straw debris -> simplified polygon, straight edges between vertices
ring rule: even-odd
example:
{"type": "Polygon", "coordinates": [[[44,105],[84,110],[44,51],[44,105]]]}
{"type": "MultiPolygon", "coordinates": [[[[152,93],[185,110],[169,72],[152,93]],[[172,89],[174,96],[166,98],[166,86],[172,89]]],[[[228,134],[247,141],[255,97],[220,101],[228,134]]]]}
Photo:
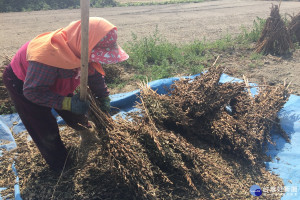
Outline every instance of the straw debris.
{"type": "MultiPolygon", "coordinates": [[[[175,82],[167,95],[159,95],[146,85],[141,85],[140,101],[137,105],[139,111],[129,114],[126,119],[118,117],[114,120],[99,109],[97,100],[90,93],[91,109],[90,117],[94,124],[101,142],[82,148],[77,133],[70,128],[62,127],[62,138],[69,151],[69,155],[74,162],[72,167],[59,174],[49,171],[33,142],[27,140],[27,134],[16,135],[17,149],[7,152],[1,158],[0,174],[5,174],[1,180],[1,185],[9,188],[1,193],[12,196],[15,176],[11,169],[11,164],[14,160],[20,181],[21,195],[24,199],[174,199],[252,199],[249,189],[253,184],[262,185],[266,187],[283,187],[282,180],[265,169],[264,163],[266,156],[263,147],[263,143],[270,140],[270,131],[271,127],[278,124],[277,113],[288,99],[287,86],[269,86],[259,87],[259,94],[253,97],[248,90],[249,84],[233,82],[225,83],[218,82],[225,69],[221,67],[212,67],[209,71],[192,80],[186,79],[175,82]]],[[[265,193],[264,199],[280,199],[283,193],[277,192],[270,194],[265,193]]]]}

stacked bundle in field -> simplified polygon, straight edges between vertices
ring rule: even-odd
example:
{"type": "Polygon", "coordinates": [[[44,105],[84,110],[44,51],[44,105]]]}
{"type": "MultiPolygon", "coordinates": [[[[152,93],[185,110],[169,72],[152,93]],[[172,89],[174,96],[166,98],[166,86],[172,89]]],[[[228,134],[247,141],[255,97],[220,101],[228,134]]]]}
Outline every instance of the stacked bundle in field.
{"type": "Polygon", "coordinates": [[[271,17],[267,18],[266,23],[259,39],[256,44],[255,51],[259,53],[277,55],[283,55],[288,53],[293,46],[292,40],[288,30],[286,26],[279,13],[279,7],[276,5],[272,5],[270,16],[271,17]]]}
{"type": "Polygon", "coordinates": [[[300,13],[296,15],[297,16],[292,17],[291,22],[290,22],[288,27],[291,35],[293,36],[291,37],[295,37],[296,41],[300,43],[300,13]]]}

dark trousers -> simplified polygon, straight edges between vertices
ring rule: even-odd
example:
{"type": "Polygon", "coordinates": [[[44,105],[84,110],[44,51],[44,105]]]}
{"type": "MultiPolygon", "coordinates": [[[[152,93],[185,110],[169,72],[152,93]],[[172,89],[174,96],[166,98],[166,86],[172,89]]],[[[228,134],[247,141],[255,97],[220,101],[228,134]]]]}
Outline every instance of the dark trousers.
{"type": "MultiPolygon", "coordinates": [[[[6,67],[3,73],[3,81],[6,87],[18,113],[25,127],[33,140],[37,146],[43,157],[52,169],[57,170],[61,170],[65,163],[67,156],[67,151],[61,139],[57,122],[55,117],[52,115],[51,108],[37,105],[26,99],[23,93],[23,81],[19,80],[14,73],[10,65],[6,67]]],[[[77,115],[72,113],[68,111],[60,110],[56,110],[59,115],[63,118],[66,124],[77,130],[81,130],[80,126],[76,123],[87,124],[87,118],[82,115],[77,115]]]]}

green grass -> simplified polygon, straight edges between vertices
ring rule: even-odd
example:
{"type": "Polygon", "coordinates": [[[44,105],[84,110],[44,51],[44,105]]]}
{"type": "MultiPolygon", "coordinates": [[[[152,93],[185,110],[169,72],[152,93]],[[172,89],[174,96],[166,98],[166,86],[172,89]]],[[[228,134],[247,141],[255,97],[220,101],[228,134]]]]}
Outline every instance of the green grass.
{"type": "Polygon", "coordinates": [[[134,34],[132,34],[132,41],[124,45],[125,51],[130,55],[130,59],[124,64],[132,67],[136,72],[135,79],[143,79],[147,77],[152,80],[170,77],[179,74],[191,74],[200,73],[206,65],[212,63],[214,60],[213,52],[221,52],[234,47],[235,43],[234,39],[228,35],[225,37],[214,42],[202,41],[195,41],[191,43],[182,45],[171,43],[161,36],[157,28],[152,35],[140,39],[134,34]]]}
{"type": "Polygon", "coordinates": [[[241,27],[242,33],[236,38],[239,43],[244,43],[248,44],[250,42],[254,42],[258,41],[258,40],[266,22],[266,19],[264,19],[257,17],[256,20],[253,21],[253,25],[252,29],[248,30],[247,28],[243,26],[241,27]]]}
{"type": "Polygon", "coordinates": [[[157,28],[152,35],[143,38],[139,38],[134,34],[132,34],[132,41],[124,45],[125,51],[130,55],[130,59],[123,64],[133,68],[136,73],[133,79],[138,80],[144,80],[146,76],[151,80],[153,80],[170,77],[180,74],[196,74],[202,72],[203,68],[209,66],[215,59],[214,53],[219,52],[223,52],[229,49],[235,48],[236,44],[236,40],[229,35],[226,36],[214,42],[204,41],[196,41],[186,44],[176,44],[168,41],[160,35],[157,28]]]}
{"type": "MultiPolygon", "coordinates": [[[[209,67],[216,60],[216,55],[223,54],[227,52],[233,51],[237,48],[250,48],[250,45],[257,41],[264,26],[265,20],[258,17],[253,23],[253,29],[248,30],[244,27],[241,28],[241,32],[238,36],[234,37],[228,34],[221,38],[213,42],[203,39],[202,41],[198,40],[185,44],[179,44],[171,43],[160,34],[157,27],[151,35],[139,39],[133,32],[132,35],[132,40],[124,45],[123,47],[130,57],[126,62],[121,63],[123,66],[132,68],[135,72],[129,80],[114,80],[116,81],[108,86],[112,87],[116,87],[120,88],[126,85],[127,82],[141,80],[154,80],[181,75],[187,75],[201,73],[205,67],[209,67]]],[[[262,57],[262,54],[252,53],[248,58],[257,63],[259,63],[262,57]]]]}
{"type": "Polygon", "coordinates": [[[260,53],[253,52],[250,56],[250,60],[259,60],[264,56],[260,53]]]}
{"type": "MultiPolygon", "coordinates": [[[[130,57],[127,63],[137,71],[140,75],[147,75],[150,79],[154,80],[162,78],[170,77],[170,75],[176,74],[181,72],[183,68],[187,65],[188,57],[190,56],[184,48],[177,45],[169,42],[159,35],[157,28],[153,35],[139,39],[133,34],[133,41],[124,46],[125,50],[129,53],[130,57]]],[[[135,76],[139,79],[145,76],[135,76]]]]}

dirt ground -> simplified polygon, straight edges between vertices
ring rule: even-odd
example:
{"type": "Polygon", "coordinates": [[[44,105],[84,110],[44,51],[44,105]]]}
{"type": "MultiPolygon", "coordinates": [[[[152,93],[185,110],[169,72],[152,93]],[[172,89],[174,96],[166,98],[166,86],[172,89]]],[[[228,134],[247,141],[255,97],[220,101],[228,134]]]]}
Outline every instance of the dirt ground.
{"type": "MultiPolygon", "coordinates": [[[[193,3],[161,5],[129,7],[97,8],[90,9],[90,16],[104,17],[110,21],[118,27],[119,38],[118,39],[121,46],[132,39],[132,32],[139,37],[147,36],[153,33],[157,26],[160,34],[164,36],[171,42],[184,43],[196,40],[215,40],[227,34],[235,35],[241,32],[241,26],[251,28],[256,17],[265,18],[269,17],[271,5],[280,3],[276,1],[223,0],[209,1],[201,3],[193,3]]],[[[67,25],[72,21],[80,19],[80,9],[65,10],[41,11],[14,13],[0,13],[0,42],[1,46],[0,53],[0,64],[4,61],[6,56],[12,57],[21,45],[32,38],[41,33],[58,29],[67,25]]],[[[276,83],[285,81],[292,82],[291,86],[295,94],[300,94],[300,81],[297,77],[300,73],[299,65],[300,57],[300,53],[298,49],[290,58],[281,58],[270,56],[264,57],[257,67],[250,63],[258,62],[249,59],[250,52],[235,52],[231,55],[227,55],[221,56],[220,62],[233,69],[233,75],[238,76],[246,74],[250,80],[255,82],[264,80],[270,83],[276,83]]],[[[281,3],[280,11],[282,15],[297,15],[300,9],[300,2],[290,1],[285,1],[281,3]]],[[[116,93],[129,91],[135,88],[134,84],[121,89],[112,90],[111,93],[116,93]]]]}

